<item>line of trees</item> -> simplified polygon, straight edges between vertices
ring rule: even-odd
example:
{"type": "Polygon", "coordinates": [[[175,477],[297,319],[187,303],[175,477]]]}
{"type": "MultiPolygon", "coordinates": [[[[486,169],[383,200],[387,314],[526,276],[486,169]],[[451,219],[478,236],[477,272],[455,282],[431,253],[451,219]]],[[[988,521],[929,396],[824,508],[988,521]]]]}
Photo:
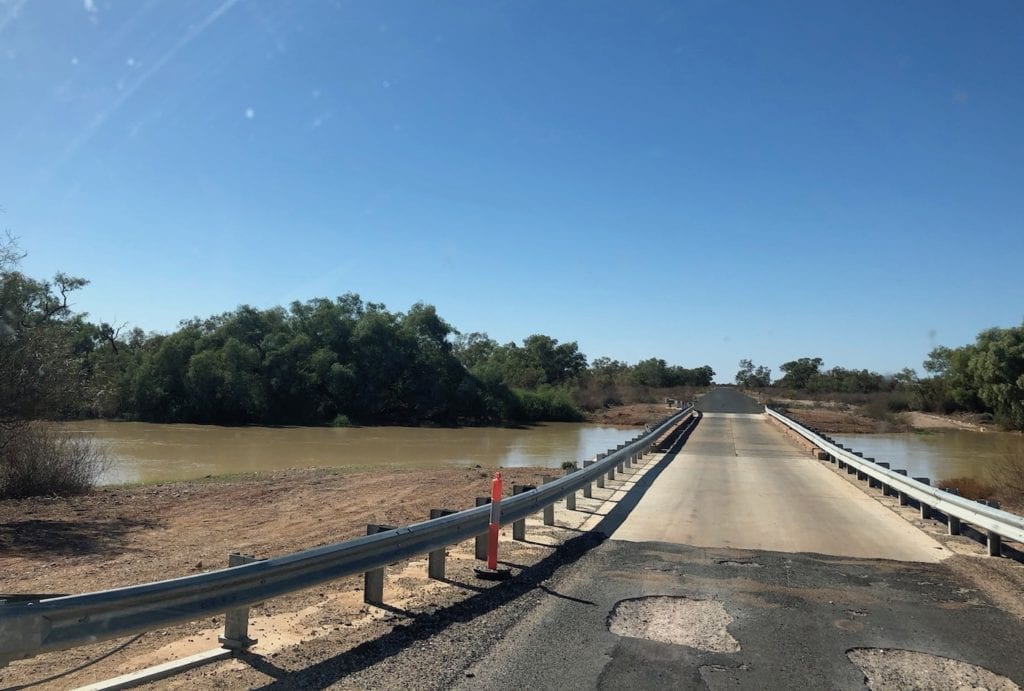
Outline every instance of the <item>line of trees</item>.
{"type": "MultiPolygon", "coordinates": [[[[2,381],[4,391],[41,389],[7,411],[0,406],[0,415],[21,419],[98,416],[149,421],[230,424],[450,424],[582,419],[581,408],[594,405],[594,386],[661,388],[686,385],[709,386],[715,373],[709,366],[687,369],[653,358],[632,365],[600,357],[591,366],[576,344],[537,333],[518,343],[500,344],[483,333],[461,334],[430,305],[419,303],[400,313],[350,293],[332,300],[321,298],[263,310],[244,305],[222,315],[186,320],[171,334],[151,334],[90,321],[70,308],[69,296],[88,281],[59,274],[54,281],[38,281],[19,273],[13,243],[0,277],[3,339],[0,343],[3,377],[27,377],[34,383],[2,381]],[[33,331],[15,327],[20,323],[42,325],[33,331]],[[17,366],[8,366],[3,358],[22,358],[17,366]]],[[[600,406],[622,396],[619,392],[595,402],[600,406]]]]}
{"type": "Polygon", "coordinates": [[[891,394],[886,403],[890,411],[911,410],[946,413],[960,412],[989,413],[1006,428],[1024,430],[1024,325],[1015,327],[993,328],[981,332],[974,343],[955,348],[941,346],[932,350],[923,364],[927,376],[918,376],[915,369],[905,368],[896,374],[886,375],[864,369],[856,370],[839,367],[824,370],[822,357],[803,357],[780,365],[783,376],[773,382],[769,368],[754,365],[750,360],[742,359],[735,380],[737,385],[749,388],[772,387],[799,392],[829,394],[861,394],[884,393],[891,394]]]}

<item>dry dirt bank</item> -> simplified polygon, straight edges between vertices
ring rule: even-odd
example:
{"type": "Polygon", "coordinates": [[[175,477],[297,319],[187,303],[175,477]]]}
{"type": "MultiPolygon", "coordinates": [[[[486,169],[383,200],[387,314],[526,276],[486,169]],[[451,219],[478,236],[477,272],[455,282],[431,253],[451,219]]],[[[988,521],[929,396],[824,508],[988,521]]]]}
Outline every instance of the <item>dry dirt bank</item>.
{"type": "MultiPolygon", "coordinates": [[[[407,524],[427,519],[430,508],[464,509],[473,505],[474,497],[488,494],[493,469],[449,469],[342,472],[332,469],[300,469],[191,482],[105,488],[77,498],[0,501],[0,594],[85,592],[191,574],[226,565],[228,553],[235,551],[269,557],[365,534],[366,523],[407,524]]],[[[360,578],[354,577],[274,600],[254,609],[253,629],[268,653],[329,631],[363,640],[389,630],[400,615],[362,606],[360,578]]],[[[216,647],[216,635],[223,625],[222,616],[143,635],[122,653],[40,688],[67,688],[216,647]]],[[[16,662],[0,670],[0,688],[37,681],[94,660],[118,645],[114,641],[16,662]]],[[[449,592],[437,593],[437,582],[425,581],[425,559],[398,565],[388,574],[387,601],[417,609],[436,607],[453,597],[449,592]]],[[[513,483],[539,483],[552,469],[516,468],[502,470],[508,494],[513,483]]],[[[515,562],[528,563],[537,558],[535,545],[510,544],[504,553],[515,562]]],[[[237,686],[236,681],[217,679],[217,685],[237,686]]]]}
{"type": "Polygon", "coordinates": [[[611,425],[630,426],[641,426],[662,421],[671,411],[664,403],[636,403],[610,407],[587,413],[587,422],[611,425]]]}

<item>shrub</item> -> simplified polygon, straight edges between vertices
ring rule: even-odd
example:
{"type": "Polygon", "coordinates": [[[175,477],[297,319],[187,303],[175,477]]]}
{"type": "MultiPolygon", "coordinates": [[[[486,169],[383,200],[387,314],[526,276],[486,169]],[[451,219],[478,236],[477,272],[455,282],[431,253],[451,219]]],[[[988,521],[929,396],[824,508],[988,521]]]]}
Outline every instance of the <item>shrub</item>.
{"type": "Polygon", "coordinates": [[[960,496],[973,500],[990,499],[996,495],[996,488],[983,480],[969,477],[959,477],[942,480],[937,484],[940,489],[956,489],[960,496]]]}
{"type": "Polygon", "coordinates": [[[356,426],[347,415],[342,414],[338,414],[334,419],[332,423],[332,427],[354,427],[356,426]]]}
{"type": "Polygon", "coordinates": [[[1019,503],[1024,501],[1024,453],[1007,453],[991,462],[987,469],[988,480],[995,486],[997,492],[1004,501],[1019,503]]]}
{"type": "Polygon", "coordinates": [[[567,421],[574,422],[581,421],[585,418],[573,401],[571,395],[565,389],[550,387],[542,387],[534,391],[518,389],[514,391],[517,401],[516,418],[522,421],[567,421]]]}
{"type": "Polygon", "coordinates": [[[571,471],[569,472],[576,471],[578,468],[576,461],[564,461],[561,465],[561,469],[567,471],[571,471]]]}
{"type": "Polygon", "coordinates": [[[90,438],[70,433],[54,424],[40,423],[13,423],[0,427],[0,498],[20,498],[44,495],[69,495],[83,493],[91,489],[109,463],[107,452],[90,438]]]}

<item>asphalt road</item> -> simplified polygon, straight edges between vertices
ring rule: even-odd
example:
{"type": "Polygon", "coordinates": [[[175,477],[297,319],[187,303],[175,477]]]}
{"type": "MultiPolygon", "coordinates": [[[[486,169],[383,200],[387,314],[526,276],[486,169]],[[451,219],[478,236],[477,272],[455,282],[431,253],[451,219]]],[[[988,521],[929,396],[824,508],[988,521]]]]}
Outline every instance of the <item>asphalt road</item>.
{"type": "MultiPolygon", "coordinates": [[[[968,662],[1024,683],[1024,660],[1019,647],[1024,631],[1019,621],[955,580],[942,565],[866,560],[773,552],[699,548],[661,543],[633,543],[610,540],[591,551],[544,588],[547,596],[522,619],[515,621],[488,653],[466,670],[459,689],[665,689],[865,689],[863,672],[847,659],[847,651],[860,647],[909,649],[968,662]],[[609,630],[608,619],[618,603],[654,594],[720,603],[731,620],[727,628],[740,650],[726,653],[690,646],[616,635],[609,630]]],[[[922,688],[911,682],[889,688],[922,688]]],[[[947,688],[959,687],[951,679],[947,688]]]]}
{"type": "MultiPolygon", "coordinates": [[[[1019,653],[1024,626],[944,565],[945,548],[793,447],[757,413],[757,403],[728,389],[714,391],[696,405],[707,413],[685,446],[647,471],[617,508],[609,510],[596,531],[609,537],[558,570],[542,584],[531,608],[505,620],[503,633],[487,652],[468,664],[457,689],[544,688],[865,689],[866,674],[846,656],[855,648],[891,648],[916,651],[973,664],[1024,684],[1024,657],[1019,653]],[[651,598],[659,604],[636,624],[642,632],[624,635],[612,631],[615,615],[651,598]],[[662,640],[666,631],[697,638],[683,642],[662,640]],[[716,647],[715,635],[728,637],[733,647],[716,647]]],[[[893,672],[891,688],[923,688],[928,685],[893,672]]],[[[954,688],[972,681],[941,674],[937,688],[954,688]]]]}
{"type": "Polygon", "coordinates": [[[764,406],[733,388],[724,387],[713,389],[695,402],[695,408],[701,412],[712,413],[737,413],[752,414],[764,412],[764,406]]]}

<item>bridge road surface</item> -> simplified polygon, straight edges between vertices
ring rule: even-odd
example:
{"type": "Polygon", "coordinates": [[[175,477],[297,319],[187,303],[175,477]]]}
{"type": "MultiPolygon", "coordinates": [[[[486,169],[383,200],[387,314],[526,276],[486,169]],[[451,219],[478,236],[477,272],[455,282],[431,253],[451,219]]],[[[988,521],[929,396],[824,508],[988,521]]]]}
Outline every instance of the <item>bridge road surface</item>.
{"type": "MultiPolygon", "coordinates": [[[[948,553],[939,543],[796,448],[764,416],[755,402],[731,389],[715,389],[696,405],[705,417],[677,455],[669,454],[642,479],[647,491],[624,519],[608,517],[598,529],[611,537],[553,576],[543,588],[549,596],[510,627],[485,656],[467,667],[460,689],[613,689],[630,688],[865,689],[865,673],[851,662],[846,652],[860,647],[905,649],[961,660],[1024,684],[1024,627],[941,564],[948,553]],[[609,630],[613,619],[617,627],[632,626],[622,636],[609,630]]],[[[896,672],[897,688],[921,687],[896,672]]],[[[960,682],[950,675],[938,687],[956,688],[960,682]]]]}

